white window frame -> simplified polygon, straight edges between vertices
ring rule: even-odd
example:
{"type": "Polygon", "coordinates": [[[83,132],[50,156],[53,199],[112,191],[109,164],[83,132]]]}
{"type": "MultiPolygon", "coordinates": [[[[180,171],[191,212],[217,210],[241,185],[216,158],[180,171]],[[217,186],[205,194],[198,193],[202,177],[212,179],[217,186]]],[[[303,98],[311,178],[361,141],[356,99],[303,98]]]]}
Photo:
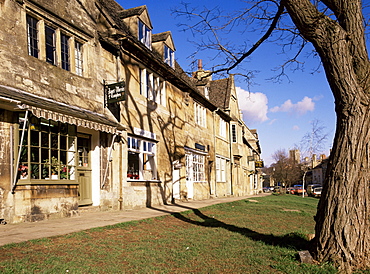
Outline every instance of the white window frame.
{"type": "Polygon", "coordinates": [[[199,126],[206,127],[206,108],[199,104],[200,103],[194,102],[194,111],[195,123],[199,125],[199,126]]]}
{"type": "Polygon", "coordinates": [[[147,48],[152,49],[152,33],[151,29],[147,26],[139,19],[138,20],[138,37],[140,42],[144,44],[147,48]]]}
{"type": "Polygon", "coordinates": [[[206,182],[206,177],[205,170],[206,172],[205,165],[206,155],[190,151],[186,151],[186,179],[187,181],[191,181],[195,183],[198,182],[206,182]]]}
{"type": "Polygon", "coordinates": [[[157,180],[156,155],[156,143],[148,140],[142,139],[135,137],[129,136],[127,140],[128,152],[128,162],[127,179],[130,180],[148,181],[157,180]],[[130,159],[130,152],[132,156],[135,153],[138,157],[138,166],[136,171],[135,168],[129,161],[130,159]]]}
{"type": "Polygon", "coordinates": [[[140,69],[140,94],[147,98],[147,99],[155,102],[164,106],[166,106],[166,86],[165,81],[158,76],[151,72],[146,69],[140,69]]]}
{"type": "Polygon", "coordinates": [[[173,50],[171,49],[166,45],[164,45],[164,62],[170,66],[170,67],[174,68],[175,66],[175,54],[173,50]]]}
{"type": "Polygon", "coordinates": [[[74,46],[75,52],[75,73],[80,76],[83,76],[83,43],[79,42],[80,41],[75,41],[75,48],[74,46]]]}
{"type": "Polygon", "coordinates": [[[219,182],[226,182],[227,176],[227,167],[228,161],[226,158],[218,156],[216,156],[216,181],[219,182]]]}
{"type": "Polygon", "coordinates": [[[220,118],[219,121],[219,135],[224,138],[226,138],[227,134],[226,136],[227,132],[227,122],[223,119],[220,117],[218,118],[220,118]]]}

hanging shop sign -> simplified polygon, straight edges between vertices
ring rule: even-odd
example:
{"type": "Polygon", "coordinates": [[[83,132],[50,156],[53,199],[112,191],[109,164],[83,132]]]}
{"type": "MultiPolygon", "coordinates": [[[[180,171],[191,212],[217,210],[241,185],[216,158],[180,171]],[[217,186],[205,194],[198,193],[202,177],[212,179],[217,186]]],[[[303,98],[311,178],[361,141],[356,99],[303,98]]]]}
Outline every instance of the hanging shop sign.
{"type": "Polygon", "coordinates": [[[120,102],[125,100],[125,83],[126,82],[123,81],[119,82],[111,84],[104,84],[105,96],[105,101],[106,105],[112,103],[120,102]]]}
{"type": "Polygon", "coordinates": [[[262,161],[255,161],[255,167],[258,168],[263,168],[264,166],[264,162],[262,161]]]}

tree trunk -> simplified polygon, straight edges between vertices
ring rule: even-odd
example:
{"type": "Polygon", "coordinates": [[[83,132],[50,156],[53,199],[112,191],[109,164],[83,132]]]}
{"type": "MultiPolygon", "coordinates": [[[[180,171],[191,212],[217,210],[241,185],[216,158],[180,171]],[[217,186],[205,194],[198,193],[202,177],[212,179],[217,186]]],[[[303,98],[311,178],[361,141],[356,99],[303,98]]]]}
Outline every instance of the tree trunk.
{"type": "Polygon", "coordinates": [[[370,250],[369,211],[370,131],[369,62],[365,44],[361,5],[361,0],[322,0],[335,14],[337,22],[319,12],[309,0],[281,0],[290,16],[302,35],[313,44],[320,57],[324,67],[327,78],[335,99],[337,118],[337,125],[333,148],[330,157],[327,174],[316,217],[316,236],[312,250],[318,261],[331,261],[344,272],[351,272],[352,270],[370,266],[369,254],[370,250]]]}

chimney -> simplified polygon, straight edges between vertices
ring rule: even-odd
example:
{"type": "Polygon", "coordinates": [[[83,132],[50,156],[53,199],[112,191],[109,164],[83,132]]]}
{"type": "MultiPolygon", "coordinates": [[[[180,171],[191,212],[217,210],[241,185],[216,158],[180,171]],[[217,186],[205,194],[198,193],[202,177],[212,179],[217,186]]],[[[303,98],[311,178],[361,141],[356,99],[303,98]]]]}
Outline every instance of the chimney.
{"type": "Polygon", "coordinates": [[[198,59],[198,70],[203,70],[202,61],[202,59],[198,59]]]}

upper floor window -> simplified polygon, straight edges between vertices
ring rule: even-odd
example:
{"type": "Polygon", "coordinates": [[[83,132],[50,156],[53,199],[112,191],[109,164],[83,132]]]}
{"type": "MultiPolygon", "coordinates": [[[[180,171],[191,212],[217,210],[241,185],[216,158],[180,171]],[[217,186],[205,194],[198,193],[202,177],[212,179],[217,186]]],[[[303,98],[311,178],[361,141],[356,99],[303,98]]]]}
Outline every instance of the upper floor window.
{"type": "Polygon", "coordinates": [[[82,47],[82,43],[81,43],[77,41],[75,43],[75,71],[77,75],[82,76],[83,76],[83,62],[82,47]]]}
{"type": "Polygon", "coordinates": [[[164,62],[173,68],[174,68],[175,62],[174,55],[174,51],[165,45],[164,46],[164,62]]]}
{"type": "Polygon", "coordinates": [[[70,37],[62,33],[61,36],[61,64],[63,69],[70,71],[70,56],[69,45],[69,41],[70,37]]]}
{"type": "Polygon", "coordinates": [[[66,35],[68,31],[59,27],[57,28],[52,26],[52,23],[48,22],[44,22],[44,19],[38,19],[28,14],[26,15],[27,27],[27,38],[28,54],[39,59],[42,59],[55,66],[58,66],[65,70],[70,71],[82,76],[83,72],[83,58],[82,54],[83,44],[74,40],[73,35],[66,35]]]}
{"type": "Polygon", "coordinates": [[[194,113],[195,119],[196,124],[197,124],[203,127],[206,127],[206,109],[201,105],[195,102],[194,103],[194,109],[195,115],[194,113]]]}
{"type": "Polygon", "coordinates": [[[55,39],[56,41],[55,29],[51,27],[46,25],[45,28],[45,42],[46,58],[46,62],[47,62],[53,65],[56,65],[56,46],[55,39]]]}
{"type": "Polygon", "coordinates": [[[151,49],[151,42],[152,44],[151,35],[151,30],[140,20],[139,19],[138,25],[139,31],[138,29],[139,37],[139,41],[143,43],[147,48],[151,49]]]}
{"type": "Polygon", "coordinates": [[[224,120],[220,117],[219,129],[219,133],[221,137],[226,138],[227,124],[225,120],[224,120]]]}
{"type": "Polygon", "coordinates": [[[237,129],[236,124],[232,124],[231,126],[232,134],[232,142],[235,143],[237,142],[237,129]]]}
{"type": "Polygon", "coordinates": [[[165,83],[162,79],[146,69],[140,69],[140,93],[148,99],[157,103],[165,106],[166,102],[165,97],[165,83]]]}
{"type": "Polygon", "coordinates": [[[39,57],[38,40],[38,34],[37,23],[38,23],[37,19],[34,18],[28,15],[27,16],[27,30],[28,50],[28,54],[32,56],[37,58],[39,57]]]}

